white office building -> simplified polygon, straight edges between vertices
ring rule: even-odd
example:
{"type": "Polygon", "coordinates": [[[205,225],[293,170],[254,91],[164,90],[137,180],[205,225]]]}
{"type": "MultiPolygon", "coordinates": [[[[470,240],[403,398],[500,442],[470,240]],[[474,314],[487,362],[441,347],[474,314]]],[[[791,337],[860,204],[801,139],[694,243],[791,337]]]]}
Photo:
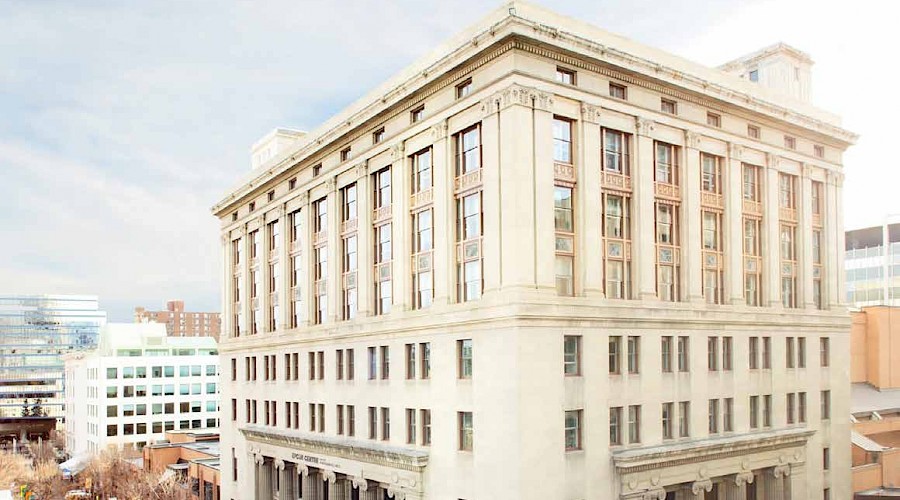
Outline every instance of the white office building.
{"type": "Polygon", "coordinates": [[[65,356],[65,409],[67,425],[67,450],[74,455],[96,452],[110,446],[140,448],[146,444],[163,440],[165,430],[218,428],[219,366],[217,345],[213,337],[167,337],[164,324],[145,324],[110,324],[101,329],[99,349],[65,356]]]}

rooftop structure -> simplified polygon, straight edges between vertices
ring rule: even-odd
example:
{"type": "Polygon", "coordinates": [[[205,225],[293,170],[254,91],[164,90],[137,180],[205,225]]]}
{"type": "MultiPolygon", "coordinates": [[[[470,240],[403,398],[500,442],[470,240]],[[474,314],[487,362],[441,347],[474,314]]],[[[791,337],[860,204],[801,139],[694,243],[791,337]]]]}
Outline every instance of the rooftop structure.
{"type": "Polygon", "coordinates": [[[654,49],[529,4],[513,2],[496,11],[340,113],[246,177],[212,208],[221,223],[223,300],[223,496],[337,498],[474,499],[629,499],[744,498],[841,499],[850,497],[849,421],[849,393],[847,357],[849,320],[843,300],[842,153],[857,138],[833,116],[792,95],[654,49]]]}

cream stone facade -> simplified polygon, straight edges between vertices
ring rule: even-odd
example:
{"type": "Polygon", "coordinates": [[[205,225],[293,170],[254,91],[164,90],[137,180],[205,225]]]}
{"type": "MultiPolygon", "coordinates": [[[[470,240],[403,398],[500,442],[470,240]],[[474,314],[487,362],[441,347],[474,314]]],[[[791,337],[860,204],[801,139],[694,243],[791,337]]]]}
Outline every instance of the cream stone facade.
{"type": "Polygon", "coordinates": [[[254,170],[212,209],[221,220],[223,261],[222,412],[222,498],[489,500],[493,499],[842,499],[850,496],[848,312],[843,302],[842,152],[857,139],[835,117],[789,95],[679,58],[533,6],[516,2],[499,9],[254,170]]]}

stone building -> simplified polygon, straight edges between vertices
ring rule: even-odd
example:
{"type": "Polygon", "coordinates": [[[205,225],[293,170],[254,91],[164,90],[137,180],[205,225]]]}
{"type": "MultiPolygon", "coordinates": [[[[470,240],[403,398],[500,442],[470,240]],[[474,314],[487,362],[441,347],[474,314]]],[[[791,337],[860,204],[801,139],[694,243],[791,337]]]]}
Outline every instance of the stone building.
{"type": "MultiPolygon", "coordinates": [[[[502,7],[339,114],[259,166],[212,208],[221,223],[223,260],[222,425],[222,498],[509,499],[841,499],[850,496],[848,317],[842,294],[842,154],[856,139],[835,117],[804,102],[808,84],[782,88],[780,78],[749,79],[746,71],[705,67],[528,4],[514,2],[502,7]]],[[[811,62],[797,50],[776,46],[777,68],[795,57],[801,77],[811,62]]],[[[765,68],[765,55],[741,59],[765,68]]]]}

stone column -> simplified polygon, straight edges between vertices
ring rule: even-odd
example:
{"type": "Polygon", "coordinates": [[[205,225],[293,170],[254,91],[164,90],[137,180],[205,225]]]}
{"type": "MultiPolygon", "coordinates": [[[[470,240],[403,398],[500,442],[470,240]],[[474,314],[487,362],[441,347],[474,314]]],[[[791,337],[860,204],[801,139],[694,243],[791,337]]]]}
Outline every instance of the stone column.
{"type": "Polygon", "coordinates": [[[341,308],[341,272],[342,258],[340,250],[341,245],[340,230],[340,203],[338,194],[336,190],[336,180],[333,176],[325,180],[326,189],[327,223],[327,275],[326,279],[327,307],[327,313],[322,323],[334,323],[340,318],[341,308]]]}
{"type": "Polygon", "coordinates": [[[845,243],[845,237],[844,226],[842,217],[843,213],[843,207],[842,186],[844,177],[842,173],[834,173],[835,190],[834,199],[834,207],[832,216],[826,224],[830,222],[833,226],[836,240],[836,246],[837,256],[833,261],[826,263],[826,269],[830,270],[832,275],[831,278],[837,285],[837,301],[831,304],[839,306],[847,303],[846,296],[844,261],[845,243]]]}
{"type": "Polygon", "coordinates": [[[764,200],[763,219],[764,244],[763,279],[763,303],[767,305],[778,309],[782,309],[781,294],[781,265],[779,199],[779,183],[778,158],[772,154],[767,154],[767,164],[762,182],[764,182],[763,196],[764,200]]]}
{"type": "Polygon", "coordinates": [[[801,164],[801,176],[799,180],[800,185],[797,210],[798,218],[797,231],[798,247],[797,252],[798,270],[798,291],[799,295],[797,303],[798,307],[809,309],[816,309],[813,295],[812,250],[811,242],[812,238],[812,182],[810,178],[811,168],[808,164],[801,164]]]}
{"type": "Polygon", "coordinates": [[[392,310],[404,311],[410,309],[411,301],[411,241],[411,220],[409,212],[409,196],[410,170],[407,165],[404,143],[401,141],[391,147],[391,158],[392,210],[391,214],[392,234],[392,310]]]}
{"type": "Polygon", "coordinates": [[[320,475],[318,469],[304,467],[300,470],[303,474],[302,487],[302,500],[321,500],[321,484],[320,475]]]}
{"type": "Polygon", "coordinates": [[[743,202],[742,173],[743,165],[741,158],[743,153],[742,148],[734,143],[729,143],[729,155],[724,170],[723,180],[725,207],[725,214],[723,220],[726,264],[725,268],[726,302],[735,305],[745,305],[743,275],[744,268],[743,257],[743,202]]]}
{"type": "Polygon", "coordinates": [[[281,462],[281,472],[279,498],[281,500],[297,500],[298,496],[297,483],[298,478],[296,466],[290,462],[281,462]]]}
{"type": "Polygon", "coordinates": [[[683,270],[682,275],[683,281],[680,295],[684,302],[703,302],[702,291],[702,271],[700,194],[701,162],[699,146],[700,142],[700,135],[692,131],[685,131],[684,166],[682,177],[682,201],[681,216],[684,226],[680,238],[683,270]]]}
{"type": "Polygon", "coordinates": [[[724,483],[725,491],[725,500],[746,500],[747,490],[747,485],[753,483],[754,477],[753,472],[745,471],[747,472],[742,472],[726,479],[724,483]]]}
{"type": "Polygon", "coordinates": [[[765,496],[765,500],[790,500],[790,496],[786,496],[785,482],[785,477],[789,476],[790,472],[790,466],[786,465],[780,465],[766,471],[764,475],[765,479],[764,486],[765,496]]]}
{"type": "Polygon", "coordinates": [[[808,479],[806,475],[806,468],[805,463],[791,463],[789,471],[789,477],[786,481],[786,499],[790,500],[795,499],[803,499],[807,498],[808,484],[808,479]]]}
{"type": "Polygon", "coordinates": [[[456,296],[455,279],[456,250],[455,205],[454,187],[455,169],[453,158],[452,146],[448,138],[448,122],[444,120],[433,126],[430,130],[433,142],[432,157],[433,203],[433,240],[434,248],[433,269],[434,305],[445,305],[454,301],[456,296]]]}
{"type": "Polygon", "coordinates": [[[586,297],[603,297],[604,272],[601,228],[602,224],[601,215],[601,195],[589,194],[600,185],[602,145],[601,140],[601,129],[599,125],[601,109],[596,105],[582,103],[582,117],[578,147],[576,170],[577,187],[575,196],[576,204],[575,218],[576,230],[576,270],[576,286],[581,288],[586,297]]]}
{"type": "Polygon", "coordinates": [[[261,455],[256,455],[256,462],[257,471],[256,476],[256,500],[271,500],[273,493],[272,470],[272,460],[264,457],[261,455]]]}
{"type": "Polygon", "coordinates": [[[239,331],[241,336],[249,335],[252,330],[250,323],[251,298],[250,263],[250,227],[251,223],[249,222],[241,228],[241,253],[240,274],[239,279],[241,283],[241,287],[239,321],[239,331]]]}
{"type": "Polygon", "coordinates": [[[312,266],[314,261],[313,248],[312,204],[308,192],[303,192],[300,197],[300,213],[299,244],[300,252],[297,257],[301,260],[297,286],[300,297],[300,309],[298,313],[298,327],[303,327],[309,324],[314,305],[313,294],[314,290],[312,266]]]}
{"type": "Polygon", "coordinates": [[[504,238],[503,223],[504,212],[502,211],[504,184],[501,160],[499,114],[487,112],[483,115],[480,127],[481,140],[482,218],[482,265],[483,292],[486,294],[499,289],[502,285],[502,275],[506,266],[503,251],[504,238]]]}
{"type": "Polygon", "coordinates": [[[700,479],[691,484],[691,493],[693,494],[695,499],[700,499],[704,498],[706,492],[712,491],[713,485],[711,479],[707,478],[708,479],[700,479]]]}
{"type": "Polygon", "coordinates": [[[290,257],[291,251],[290,242],[291,216],[285,203],[280,206],[280,235],[278,243],[278,250],[279,258],[278,265],[281,273],[280,278],[277,297],[280,310],[280,316],[277,320],[277,329],[282,330],[290,329],[290,301],[292,300],[290,282],[291,274],[293,271],[290,266],[290,257]]]}
{"type": "Polygon", "coordinates": [[[634,194],[633,207],[632,276],[635,281],[633,287],[635,299],[646,300],[653,300],[657,299],[656,282],[655,214],[654,159],[654,142],[651,135],[656,125],[652,120],[636,118],[636,140],[632,170],[634,194]]]}

